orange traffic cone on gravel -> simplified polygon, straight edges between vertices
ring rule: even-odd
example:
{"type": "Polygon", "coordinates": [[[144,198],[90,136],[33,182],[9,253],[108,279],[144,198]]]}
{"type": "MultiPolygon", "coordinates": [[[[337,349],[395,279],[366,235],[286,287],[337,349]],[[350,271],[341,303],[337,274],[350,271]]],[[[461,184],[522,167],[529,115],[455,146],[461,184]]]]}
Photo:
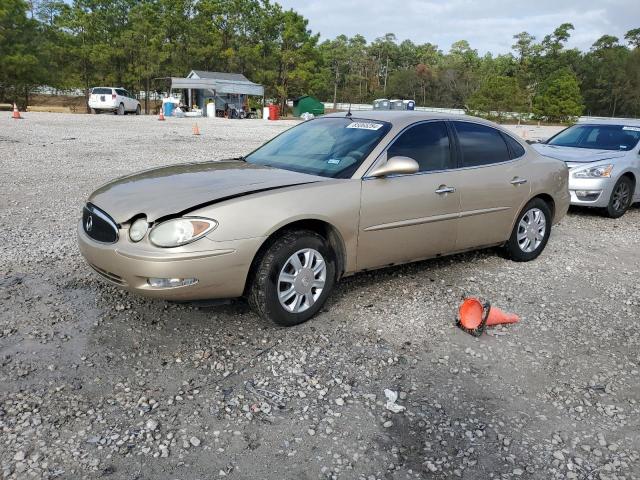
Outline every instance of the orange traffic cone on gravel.
{"type": "Polygon", "coordinates": [[[488,301],[473,297],[471,297],[464,300],[459,308],[457,320],[457,324],[461,329],[470,334],[479,337],[484,331],[487,326],[492,326],[502,324],[509,324],[519,322],[519,317],[512,313],[507,313],[496,307],[492,307],[488,301]]]}
{"type": "Polygon", "coordinates": [[[198,126],[195,122],[192,129],[193,135],[199,136],[200,135],[200,131],[198,126]]]}
{"type": "Polygon", "coordinates": [[[15,102],[13,104],[13,109],[12,118],[15,119],[22,119],[22,118],[15,102]]]}
{"type": "Polygon", "coordinates": [[[160,121],[165,121],[165,119],[162,106],[161,106],[158,119],[160,121]]]}

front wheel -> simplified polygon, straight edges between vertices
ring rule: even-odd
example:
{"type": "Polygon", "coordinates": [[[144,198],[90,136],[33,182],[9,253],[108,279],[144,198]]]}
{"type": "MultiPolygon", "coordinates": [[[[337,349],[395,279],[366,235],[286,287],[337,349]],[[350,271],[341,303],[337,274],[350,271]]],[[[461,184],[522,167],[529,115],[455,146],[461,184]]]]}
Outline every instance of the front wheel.
{"type": "Polygon", "coordinates": [[[632,180],[626,176],[622,176],[616,183],[612,191],[608,205],[605,209],[606,215],[611,218],[618,218],[624,215],[632,203],[634,186],[632,180]]]}
{"type": "Polygon", "coordinates": [[[136,115],[140,115],[141,113],[141,109],[140,105],[137,105],[135,113],[136,115]]]}
{"type": "Polygon", "coordinates": [[[522,210],[517,219],[511,235],[505,246],[507,256],[514,261],[521,262],[531,261],[538,257],[545,247],[550,235],[552,218],[550,209],[547,203],[538,197],[530,201],[522,210]]]}
{"type": "Polygon", "coordinates": [[[313,231],[303,230],[287,232],[275,240],[257,260],[248,295],[249,304],[259,316],[272,321],[281,326],[293,326],[307,321],[318,312],[326,300],[334,286],[336,277],[335,254],[325,239],[313,231]]]}

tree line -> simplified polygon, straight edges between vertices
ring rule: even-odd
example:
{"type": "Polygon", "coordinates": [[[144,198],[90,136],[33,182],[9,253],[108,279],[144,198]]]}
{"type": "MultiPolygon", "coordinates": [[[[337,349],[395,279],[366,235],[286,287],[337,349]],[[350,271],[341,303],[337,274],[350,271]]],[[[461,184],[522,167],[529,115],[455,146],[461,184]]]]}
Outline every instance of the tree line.
{"type": "Polygon", "coordinates": [[[561,120],[583,114],[610,116],[640,116],[640,27],[629,31],[622,40],[607,34],[596,40],[588,52],[565,47],[574,27],[566,22],[540,40],[525,31],[514,35],[512,53],[482,56],[464,40],[456,41],[447,52],[432,43],[417,44],[409,40],[399,42],[392,33],[368,42],[361,34],[322,41],[309,28],[307,19],[268,0],[74,0],[70,3],[57,0],[0,0],[0,100],[15,100],[24,105],[36,86],[46,85],[59,89],[81,88],[86,91],[96,85],[118,85],[138,93],[166,89],[161,77],[184,76],[192,69],[243,73],[253,81],[265,85],[266,95],[284,105],[287,100],[307,93],[326,101],[367,103],[376,98],[411,98],[426,106],[461,108],[490,115],[505,112],[530,112],[542,119],[561,120]]]}

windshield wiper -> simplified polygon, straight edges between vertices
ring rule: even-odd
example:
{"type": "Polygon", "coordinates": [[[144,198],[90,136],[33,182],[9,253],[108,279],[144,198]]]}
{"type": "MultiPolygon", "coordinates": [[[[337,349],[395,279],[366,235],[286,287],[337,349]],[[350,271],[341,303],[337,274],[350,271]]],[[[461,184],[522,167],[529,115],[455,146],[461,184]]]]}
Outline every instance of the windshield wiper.
{"type": "Polygon", "coordinates": [[[232,158],[232,160],[234,160],[246,162],[246,158],[243,156],[240,156],[232,158]]]}

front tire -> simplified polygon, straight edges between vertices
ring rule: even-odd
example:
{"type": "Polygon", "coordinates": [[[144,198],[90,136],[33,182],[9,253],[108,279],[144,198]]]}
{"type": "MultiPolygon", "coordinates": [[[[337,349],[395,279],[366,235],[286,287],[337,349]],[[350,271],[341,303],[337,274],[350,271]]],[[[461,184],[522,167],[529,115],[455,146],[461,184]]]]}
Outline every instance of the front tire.
{"type": "Polygon", "coordinates": [[[322,307],[334,286],[336,278],[335,254],[325,239],[314,231],[301,230],[286,232],[272,242],[256,261],[256,265],[248,293],[248,301],[253,310],[261,317],[282,326],[292,326],[300,324],[312,318],[322,307]]]}
{"type": "Polygon", "coordinates": [[[617,181],[612,191],[609,202],[605,210],[606,215],[611,218],[619,218],[623,216],[629,208],[631,206],[634,192],[634,186],[632,180],[627,176],[622,176],[617,181]]]}
{"type": "Polygon", "coordinates": [[[507,256],[512,260],[518,262],[525,262],[533,260],[538,257],[545,247],[550,235],[552,219],[551,211],[547,203],[539,198],[535,198],[526,204],[517,218],[511,235],[505,246],[507,256]]]}
{"type": "Polygon", "coordinates": [[[141,109],[140,105],[137,105],[135,113],[135,115],[140,115],[141,111],[141,109]]]}

